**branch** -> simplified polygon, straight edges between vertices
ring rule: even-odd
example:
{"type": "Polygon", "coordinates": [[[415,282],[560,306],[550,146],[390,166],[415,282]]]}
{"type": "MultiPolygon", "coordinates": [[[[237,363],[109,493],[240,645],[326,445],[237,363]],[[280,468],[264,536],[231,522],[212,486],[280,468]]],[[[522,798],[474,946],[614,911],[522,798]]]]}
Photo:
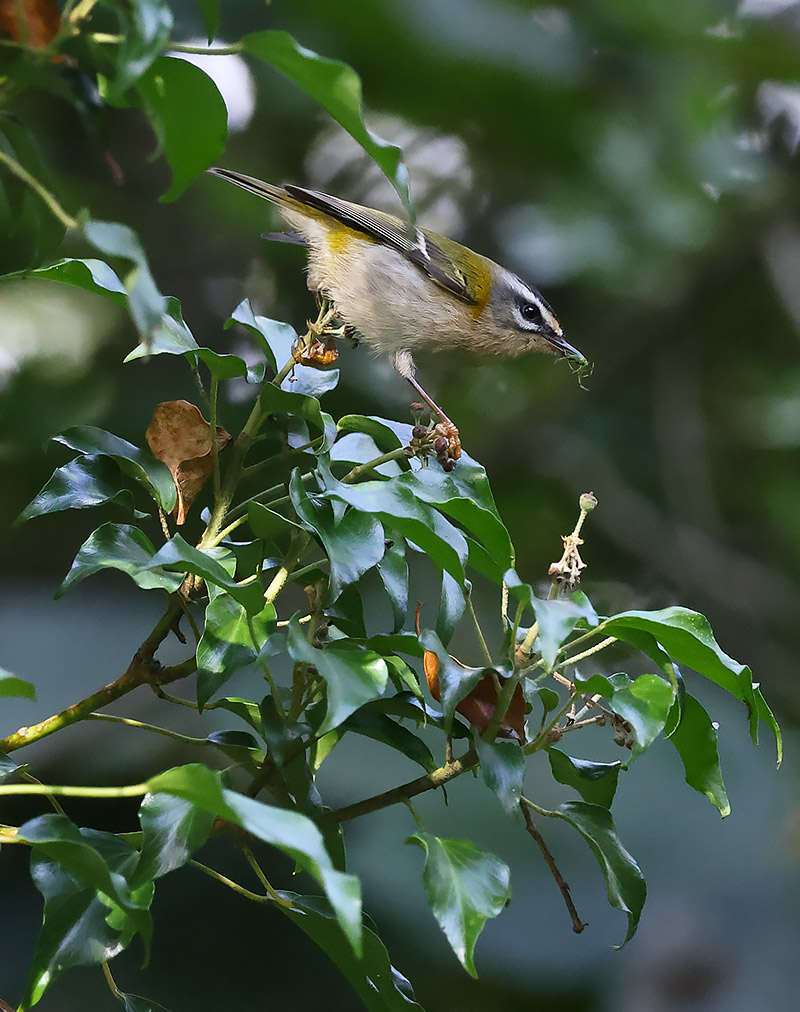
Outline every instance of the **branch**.
{"type": "Polygon", "coordinates": [[[572,922],[573,932],[582,933],[586,926],[580,919],[572,899],[569,886],[562,876],[553,856],[546,843],[534,823],[527,803],[522,799],[519,804],[525,821],[527,831],[533,838],[539,847],[561,893],[572,922]]]}
{"type": "Polygon", "coordinates": [[[475,749],[471,749],[460,758],[446,763],[441,767],[417,779],[343,808],[325,813],[317,819],[318,825],[323,826],[345,822],[398,803],[404,803],[409,799],[429,790],[441,787],[456,777],[478,765],[478,758],[475,749]]]}
{"type": "Polygon", "coordinates": [[[31,727],[24,727],[0,741],[0,751],[9,753],[86,718],[94,711],[100,709],[143,684],[166,684],[187,676],[197,669],[194,656],[173,667],[163,668],[154,659],[155,651],[171,630],[177,617],[181,612],[180,602],[174,598],[160,620],[136,652],[125,672],[115,680],[89,696],[62,711],[31,727]]]}

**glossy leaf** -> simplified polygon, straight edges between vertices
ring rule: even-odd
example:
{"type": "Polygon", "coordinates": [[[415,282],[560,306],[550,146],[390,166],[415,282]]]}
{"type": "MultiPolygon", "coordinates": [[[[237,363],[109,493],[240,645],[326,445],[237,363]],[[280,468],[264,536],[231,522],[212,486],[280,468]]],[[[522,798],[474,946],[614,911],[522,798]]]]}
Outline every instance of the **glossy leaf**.
{"type": "Polygon", "coordinates": [[[114,460],[121,470],[143,486],[167,514],[174,508],[176,500],[175,484],[167,466],[150,453],[109,432],[93,426],[77,426],[66,430],[52,439],[80,453],[91,455],[102,454],[114,460]]]}
{"type": "Polygon", "coordinates": [[[124,359],[125,363],[159,354],[185,355],[193,362],[204,349],[200,349],[191,332],[183,319],[180,302],[172,297],[167,297],[165,311],[155,330],[146,336],[146,339],[130,352],[124,359]]]}
{"type": "Polygon", "coordinates": [[[154,880],[186,864],[192,856],[208,839],[214,819],[213,815],[184,799],[165,794],[148,794],[143,800],[139,810],[139,819],[142,830],[142,842],[137,865],[130,879],[132,886],[154,880]]]}
{"type": "MultiPolygon", "coordinates": [[[[84,224],[83,231],[88,241],[100,252],[106,256],[123,258],[132,267],[125,285],[128,296],[128,307],[134,323],[146,343],[160,325],[167,309],[166,299],[159,291],[152,276],[146,256],[137,236],[128,226],[119,223],[90,220],[84,224]]],[[[141,3],[149,0],[137,0],[141,3]]]]}
{"type": "Polygon", "coordinates": [[[176,591],[183,581],[182,575],[159,570],[152,570],[148,568],[156,550],[145,534],[138,528],[130,525],[106,523],[94,531],[80,548],[67,575],[54,596],[61,597],[73,586],[87,577],[103,569],[110,568],[126,573],[142,589],[161,589],[171,592],[176,591]]]}
{"type": "Polygon", "coordinates": [[[419,547],[461,584],[464,580],[464,564],[467,554],[467,546],[462,534],[433,508],[421,501],[407,488],[400,484],[403,476],[385,481],[369,480],[350,485],[338,481],[328,472],[324,477],[328,497],[348,504],[365,513],[376,517],[419,547]]]}
{"type": "Polygon", "coordinates": [[[226,710],[238,716],[252,727],[263,738],[264,732],[260,709],[255,702],[238,697],[224,697],[214,702],[213,708],[226,710]]]}
{"type": "Polygon", "coordinates": [[[196,575],[213,585],[221,588],[242,605],[250,615],[258,614],[264,607],[263,589],[257,582],[241,586],[230,577],[219,561],[207,552],[192,547],[178,533],[151,558],[150,569],[162,567],[196,575]]]}
{"type": "Polygon", "coordinates": [[[203,632],[197,647],[198,680],[197,687],[198,704],[202,708],[216,691],[240,669],[255,663],[258,653],[273,627],[276,615],[273,604],[264,606],[263,593],[261,597],[262,611],[249,617],[244,607],[228,593],[221,593],[213,596],[206,608],[203,632]]]}
{"type": "Polygon", "coordinates": [[[16,772],[20,768],[17,763],[13,760],[5,752],[0,752],[0,783],[4,782],[16,772]]]}
{"type": "Polygon", "coordinates": [[[287,32],[272,30],[244,35],[242,42],[246,50],[288,78],[321,105],[362,147],[381,169],[393,185],[404,205],[409,218],[414,221],[408,187],[408,174],[399,148],[382,140],[365,127],[363,117],[361,81],[353,69],[346,64],[324,58],[299,44],[287,32]]]}
{"type": "Polygon", "coordinates": [[[385,714],[363,706],[348,718],[341,726],[342,728],[383,743],[417,763],[427,772],[432,772],[438,766],[428,747],[420,738],[385,714]]]}
{"type": "Polygon", "coordinates": [[[509,534],[496,512],[462,493],[450,475],[432,467],[414,469],[395,480],[397,485],[406,487],[420,500],[436,506],[439,510],[455,520],[483,544],[493,561],[502,572],[509,569],[513,562],[514,553],[509,534]]]}
{"type": "Polygon", "coordinates": [[[293,416],[298,416],[319,432],[325,432],[325,427],[318,399],[292,390],[281,389],[268,382],[263,388],[260,397],[261,408],[265,411],[271,413],[293,416]]]}
{"type": "Polygon", "coordinates": [[[436,632],[443,644],[448,645],[453,635],[456,626],[465,612],[467,605],[467,599],[465,589],[447,572],[443,570],[439,607],[436,623],[436,632]]]}
{"type": "Polygon", "coordinates": [[[486,669],[482,667],[464,667],[453,660],[437,635],[431,630],[423,629],[419,638],[425,650],[434,654],[439,661],[437,674],[439,690],[439,696],[433,695],[441,702],[443,715],[446,721],[452,720],[456,707],[478,684],[486,674],[486,669]]]}
{"type": "Polygon", "coordinates": [[[321,897],[302,896],[292,892],[280,892],[281,897],[290,902],[292,906],[280,906],[280,911],[287,917],[325,952],[354,988],[368,1012],[408,1012],[412,1009],[421,1007],[416,1003],[410,983],[391,965],[386,948],[376,933],[365,925],[363,929],[363,953],[361,958],[356,957],[343,934],[329,903],[321,897]]]}
{"type": "Polygon", "coordinates": [[[22,697],[32,699],[36,699],[36,690],[33,684],[16,676],[4,669],[0,667],[0,697],[22,697]]]}
{"type": "Polygon", "coordinates": [[[730,806],[724,786],[717,747],[717,736],[715,728],[707,712],[695,698],[685,693],[681,720],[668,739],[676,749],[684,766],[687,784],[706,796],[718,810],[723,818],[730,813],[730,806]]]}
{"type": "Polygon", "coordinates": [[[199,6],[202,11],[204,19],[204,23],[209,45],[211,44],[216,34],[219,20],[219,0],[197,0],[199,6]]]}
{"type": "Polygon", "coordinates": [[[134,498],[130,489],[122,485],[119,469],[109,457],[83,455],[56,469],[51,477],[32,501],[18,516],[16,523],[22,523],[34,517],[64,510],[90,508],[111,503],[122,506],[138,518],[147,516],[134,508],[134,498]]]}
{"type": "Polygon", "coordinates": [[[522,793],[525,764],[525,755],[516,741],[504,740],[487,741],[476,735],[475,743],[480,763],[481,774],[486,784],[497,796],[507,814],[515,816],[519,815],[519,804],[522,793]]]}
{"type": "Polygon", "coordinates": [[[433,913],[460,962],[473,977],[477,977],[473,959],[474,947],[486,921],[500,914],[510,898],[509,869],[499,858],[483,850],[469,840],[439,838],[421,830],[406,841],[419,846],[426,854],[423,872],[423,885],[433,913]]]}
{"type": "Polygon", "coordinates": [[[555,780],[576,790],[587,803],[608,809],[611,805],[617,788],[619,773],[623,766],[621,762],[604,763],[574,758],[555,748],[551,747],[547,750],[552,774],[555,780]]]}
{"type": "Polygon", "coordinates": [[[391,452],[403,445],[395,432],[380,419],[374,417],[355,414],[341,416],[337,423],[337,431],[342,434],[355,433],[365,433],[371,437],[381,453],[391,452]]]}
{"type": "Polygon", "coordinates": [[[408,589],[409,571],[406,557],[405,544],[402,537],[390,538],[391,543],[387,543],[384,554],[377,565],[377,569],[392,606],[394,620],[393,631],[397,632],[404,625],[408,612],[408,589]]]}
{"type": "Polygon", "coordinates": [[[508,570],[504,575],[504,580],[511,594],[532,609],[539,625],[539,631],[534,647],[541,655],[545,670],[550,671],[554,665],[559,649],[579,624],[590,628],[598,625],[599,619],[593,607],[584,594],[577,592],[568,599],[549,600],[536,597],[529,585],[522,583],[514,570],[508,570]]]}
{"type": "Polygon", "coordinates": [[[659,611],[647,612],[632,611],[619,614],[604,621],[604,633],[626,639],[628,629],[641,630],[651,633],[675,661],[692,668],[747,704],[757,723],[757,708],[750,669],[731,658],[717,644],[707,619],[699,613],[680,607],[670,607],[659,611]]]}
{"type": "Polygon", "coordinates": [[[638,864],[622,845],[618,838],[611,815],[604,807],[575,801],[562,804],[554,814],[574,826],[587,842],[598,860],[606,880],[608,900],[611,906],[624,912],[627,916],[628,928],[623,945],[634,936],[646,897],[646,884],[638,864]]]}
{"type": "Polygon", "coordinates": [[[109,265],[102,260],[90,258],[66,258],[48,266],[36,268],[28,276],[64,283],[97,294],[119,305],[127,305],[127,291],[117,275],[109,265]]]}
{"type": "Polygon", "coordinates": [[[194,64],[182,59],[160,55],[138,80],[138,90],[143,97],[148,115],[155,127],[162,151],[172,170],[172,181],[168,191],[159,199],[166,201],[175,199],[196,176],[215,162],[224,149],[227,136],[227,113],[225,104],[213,80],[194,64]]]}
{"type": "Polygon", "coordinates": [[[249,300],[245,299],[235,309],[226,323],[225,328],[237,323],[247,328],[275,375],[291,357],[291,348],[298,338],[296,331],[288,324],[255,314],[249,300]]]}
{"type": "Polygon", "coordinates": [[[335,601],[343,588],[355,582],[382,559],[385,551],[385,540],[383,526],[374,517],[354,509],[348,510],[341,519],[337,519],[327,502],[316,505],[303,486],[299,473],[296,469],[290,480],[289,490],[293,506],[307,529],[317,534],[330,561],[330,577],[328,595],[330,601],[335,601]]]}
{"type": "Polygon", "coordinates": [[[77,828],[66,816],[49,814],[31,820],[19,828],[18,839],[32,846],[32,874],[35,884],[45,897],[44,924],[36,946],[31,974],[21,1008],[26,1009],[35,1004],[55,977],[70,966],[96,963],[116,955],[138,931],[147,949],[152,932],[152,924],[148,908],[152,898],[152,885],[132,890],[126,880],[138,860],[136,850],[112,834],[77,828]]]}
{"type": "Polygon", "coordinates": [[[635,758],[648,748],[664,729],[676,697],[674,688],[659,676],[652,674],[642,674],[632,681],[624,673],[611,675],[609,679],[614,688],[610,703],[611,709],[631,725],[635,736],[635,740],[631,757],[635,758]]]}
{"type": "Polygon", "coordinates": [[[136,82],[166,47],[173,27],[173,15],[165,0],[133,0],[117,10],[123,21],[124,30],[117,51],[117,73],[111,84],[109,98],[113,101],[119,101],[127,89],[136,82]]]}
{"type": "Polygon", "coordinates": [[[334,642],[321,649],[309,643],[295,616],[290,622],[288,632],[288,651],[293,660],[314,666],[326,683],[327,691],[327,707],[325,717],[317,732],[321,736],[339,725],[362,705],[382,695],[389,677],[386,662],[377,653],[350,642],[334,642]]]}

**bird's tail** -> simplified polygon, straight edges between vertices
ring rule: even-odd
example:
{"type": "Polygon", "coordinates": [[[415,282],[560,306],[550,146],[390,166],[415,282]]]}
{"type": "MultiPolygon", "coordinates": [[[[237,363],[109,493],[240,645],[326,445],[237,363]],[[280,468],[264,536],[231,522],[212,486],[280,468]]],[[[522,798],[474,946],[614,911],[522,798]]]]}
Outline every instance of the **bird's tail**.
{"type": "Polygon", "coordinates": [[[228,169],[217,167],[212,167],[205,170],[209,173],[220,177],[242,188],[279,206],[289,209],[298,209],[303,206],[283,188],[262,181],[250,176],[228,169]]]}

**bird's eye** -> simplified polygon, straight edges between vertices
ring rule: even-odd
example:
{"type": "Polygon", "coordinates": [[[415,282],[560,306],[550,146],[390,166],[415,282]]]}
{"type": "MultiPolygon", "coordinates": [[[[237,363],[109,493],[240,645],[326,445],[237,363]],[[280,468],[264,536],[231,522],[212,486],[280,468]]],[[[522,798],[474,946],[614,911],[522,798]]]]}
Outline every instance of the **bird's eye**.
{"type": "Polygon", "coordinates": [[[532,303],[526,303],[521,306],[520,311],[523,318],[530,323],[542,324],[542,314],[540,308],[536,305],[532,303]]]}

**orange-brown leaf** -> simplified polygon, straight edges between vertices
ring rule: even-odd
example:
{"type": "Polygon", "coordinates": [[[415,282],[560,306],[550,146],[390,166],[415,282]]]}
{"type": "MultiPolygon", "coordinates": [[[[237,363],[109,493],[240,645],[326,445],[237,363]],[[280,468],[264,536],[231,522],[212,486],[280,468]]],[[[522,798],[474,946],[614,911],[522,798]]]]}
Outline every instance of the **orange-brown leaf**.
{"type": "Polygon", "coordinates": [[[60,23],[60,13],[55,0],[0,0],[0,30],[15,41],[34,49],[47,49],[59,31],[60,23]],[[18,17],[21,11],[22,18],[18,17]]]}
{"type": "MultiPolygon", "coordinates": [[[[482,732],[486,729],[494,713],[497,702],[497,695],[493,679],[488,674],[455,706],[457,711],[482,732]]],[[[524,743],[525,703],[521,685],[517,685],[510,704],[498,732],[498,736],[517,739],[520,743],[524,743]]],[[[440,701],[440,685],[438,676],[439,664],[438,656],[433,651],[423,650],[423,668],[430,693],[434,700],[440,701]]],[[[423,604],[418,604],[415,617],[416,634],[419,638],[420,632],[419,616],[423,604]]],[[[457,658],[452,657],[456,663],[462,664],[457,658]]]]}
{"type": "MultiPolygon", "coordinates": [[[[211,452],[210,426],[196,406],[184,400],[161,402],[155,409],[151,422],[146,432],[146,438],[152,453],[169,467],[177,487],[176,524],[182,525],[191,506],[212,472],[213,464],[211,452]]],[[[217,451],[221,451],[232,438],[224,428],[217,426],[216,437],[217,451]]]]}

